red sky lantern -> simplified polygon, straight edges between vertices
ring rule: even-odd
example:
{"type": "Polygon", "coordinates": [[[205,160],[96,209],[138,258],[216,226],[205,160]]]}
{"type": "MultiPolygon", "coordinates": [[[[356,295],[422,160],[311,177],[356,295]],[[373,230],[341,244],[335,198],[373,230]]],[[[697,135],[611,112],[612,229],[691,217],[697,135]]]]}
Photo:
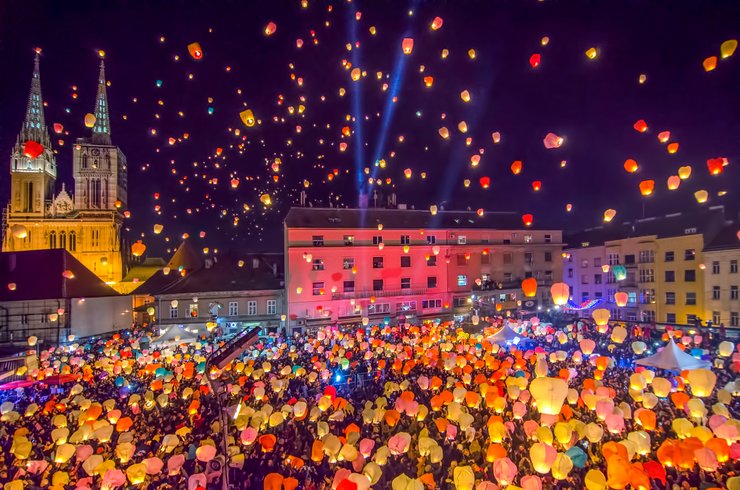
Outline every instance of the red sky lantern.
{"type": "Polygon", "coordinates": [[[624,167],[627,172],[632,173],[636,172],[639,168],[639,166],[637,162],[633,159],[627,159],[624,164],[624,167]]]}
{"type": "Polygon", "coordinates": [[[530,278],[524,279],[521,284],[522,289],[526,297],[533,297],[536,295],[537,287],[537,280],[531,276],[530,278]]]}
{"type": "Polygon", "coordinates": [[[709,171],[711,175],[719,175],[723,170],[725,163],[726,159],[722,158],[712,158],[707,160],[707,166],[709,171]]]}
{"type": "Polygon", "coordinates": [[[53,126],[54,132],[58,134],[61,134],[63,131],[63,125],[59,123],[54,123],[53,126]]]}
{"type": "Polygon", "coordinates": [[[634,129],[639,132],[643,133],[647,131],[648,127],[648,126],[645,120],[641,119],[640,118],[633,126],[634,129]]]}
{"type": "Polygon", "coordinates": [[[432,22],[431,27],[432,30],[436,30],[440,29],[443,25],[443,19],[437,15],[432,22]]]}
{"type": "Polygon", "coordinates": [[[540,65],[541,58],[540,54],[536,53],[534,55],[533,53],[529,59],[529,62],[532,68],[536,68],[540,65]]]}
{"type": "Polygon", "coordinates": [[[24,155],[29,158],[34,159],[41,155],[43,153],[44,147],[40,143],[33,141],[27,141],[24,146],[24,155]]]}
{"type": "Polygon", "coordinates": [[[655,182],[654,180],[645,180],[641,182],[640,181],[639,187],[640,191],[643,196],[648,196],[652,194],[654,190],[655,182]]]}
{"type": "Polygon", "coordinates": [[[486,189],[490,187],[490,177],[486,176],[484,176],[479,179],[480,184],[482,188],[486,189]]]}
{"type": "Polygon", "coordinates": [[[193,59],[198,60],[202,59],[203,55],[203,51],[200,44],[197,42],[196,42],[189,44],[187,47],[189,53],[193,59]]]}
{"type": "Polygon", "coordinates": [[[273,22],[269,22],[265,28],[265,35],[269,36],[275,33],[276,31],[277,25],[273,22]]]}
{"type": "Polygon", "coordinates": [[[560,147],[565,139],[551,132],[547,134],[543,141],[545,148],[550,149],[555,149],[560,147]]]}
{"type": "Polygon", "coordinates": [[[537,180],[532,182],[532,187],[534,191],[538,191],[541,189],[542,183],[541,181],[537,180]]]}
{"type": "Polygon", "coordinates": [[[531,214],[523,214],[522,217],[523,224],[526,226],[531,226],[533,222],[533,215],[531,214]]]}
{"type": "Polygon", "coordinates": [[[402,42],[402,50],[405,55],[409,55],[411,54],[413,50],[414,42],[413,38],[404,38],[402,42]]]}
{"type": "Polygon", "coordinates": [[[519,175],[517,174],[521,173],[522,167],[523,166],[522,161],[517,160],[512,163],[511,168],[511,172],[515,175],[519,175]]]}
{"type": "Polygon", "coordinates": [[[658,140],[662,143],[666,143],[669,141],[670,137],[670,131],[663,131],[658,134],[658,140]]]}

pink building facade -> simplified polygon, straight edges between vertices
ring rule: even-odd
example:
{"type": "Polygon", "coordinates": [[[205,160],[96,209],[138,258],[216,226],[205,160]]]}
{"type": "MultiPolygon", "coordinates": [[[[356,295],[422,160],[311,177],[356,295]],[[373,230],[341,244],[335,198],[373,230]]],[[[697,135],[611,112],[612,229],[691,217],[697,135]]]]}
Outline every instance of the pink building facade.
{"type": "Polygon", "coordinates": [[[371,322],[385,318],[414,317],[445,317],[469,313],[474,300],[484,297],[509,309],[521,306],[520,282],[527,277],[536,277],[541,286],[534,304],[546,305],[549,300],[549,285],[562,279],[562,231],[524,228],[520,216],[510,213],[488,213],[481,217],[474,212],[440,211],[434,216],[428,211],[397,209],[342,209],[292,208],[285,219],[285,279],[289,326],[297,328],[336,322],[358,322],[367,317],[371,322]]]}

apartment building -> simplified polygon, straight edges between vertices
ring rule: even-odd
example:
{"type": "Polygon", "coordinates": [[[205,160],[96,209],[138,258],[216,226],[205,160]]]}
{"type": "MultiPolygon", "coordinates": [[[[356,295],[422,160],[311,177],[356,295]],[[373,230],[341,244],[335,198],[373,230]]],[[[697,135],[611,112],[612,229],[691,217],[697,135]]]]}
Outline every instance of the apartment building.
{"type": "Polygon", "coordinates": [[[733,327],[740,327],[740,274],[738,269],[740,260],[740,238],[737,234],[740,229],[740,224],[736,221],[724,227],[720,233],[704,248],[703,255],[705,267],[704,271],[705,281],[704,299],[705,309],[704,318],[712,321],[714,325],[723,325],[733,327]]]}
{"type": "Polygon", "coordinates": [[[411,210],[401,207],[397,209],[292,208],[284,222],[285,279],[289,321],[293,328],[333,322],[358,322],[364,317],[374,319],[405,317],[448,317],[469,312],[471,300],[484,298],[502,310],[522,308],[521,280],[535,276],[541,286],[536,297],[525,302],[530,308],[550,304],[549,285],[562,279],[562,231],[525,227],[519,214],[487,212],[482,216],[470,211],[439,211],[434,215],[428,210],[411,210]]]}
{"type": "Polygon", "coordinates": [[[724,207],[716,206],[697,213],[679,213],[639,219],[631,222],[611,223],[566,236],[567,245],[563,256],[565,281],[571,288],[573,298],[576,302],[602,298],[613,319],[682,324],[693,324],[698,319],[707,320],[706,293],[707,260],[704,255],[706,245],[712,242],[726,224],[724,207]],[[616,292],[627,292],[627,305],[619,307],[615,302],[616,292]]]}

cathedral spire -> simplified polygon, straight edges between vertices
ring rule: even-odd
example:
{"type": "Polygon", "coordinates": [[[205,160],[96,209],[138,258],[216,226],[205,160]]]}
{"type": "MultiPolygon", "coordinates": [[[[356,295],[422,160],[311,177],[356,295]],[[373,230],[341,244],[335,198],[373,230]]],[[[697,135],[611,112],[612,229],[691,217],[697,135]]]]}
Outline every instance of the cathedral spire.
{"type": "Polygon", "coordinates": [[[26,114],[21,131],[19,135],[19,142],[34,141],[39,143],[46,147],[50,147],[50,140],[47,128],[45,124],[43,101],[41,92],[40,73],[40,58],[41,48],[36,48],[35,51],[34,67],[28,101],[26,114]]]}
{"type": "Polygon", "coordinates": [[[94,142],[102,144],[111,144],[110,130],[110,122],[106,88],[106,84],[104,60],[104,55],[101,50],[100,55],[101,59],[100,64],[100,68],[98,80],[98,87],[95,105],[94,114],[96,118],[93,130],[93,138],[94,142]]]}

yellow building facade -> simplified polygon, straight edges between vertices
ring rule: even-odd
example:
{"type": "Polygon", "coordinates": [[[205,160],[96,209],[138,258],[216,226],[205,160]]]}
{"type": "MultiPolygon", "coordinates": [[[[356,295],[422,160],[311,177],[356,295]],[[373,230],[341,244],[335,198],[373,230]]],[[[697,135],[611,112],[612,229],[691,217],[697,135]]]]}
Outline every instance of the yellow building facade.
{"type": "Polygon", "coordinates": [[[111,141],[104,65],[101,59],[95,110],[95,120],[91,137],[78,139],[73,149],[73,175],[75,183],[74,195],[70,195],[64,185],[56,193],[57,166],[44,116],[44,107],[41,91],[39,63],[40,50],[37,51],[25,120],[11,155],[10,174],[11,187],[10,200],[3,214],[3,237],[2,248],[3,252],[64,248],[98,277],[115,288],[126,272],[127,260],[121,233],[123,218],[119,210],[126,207],[126,157],[111,141]]]}

